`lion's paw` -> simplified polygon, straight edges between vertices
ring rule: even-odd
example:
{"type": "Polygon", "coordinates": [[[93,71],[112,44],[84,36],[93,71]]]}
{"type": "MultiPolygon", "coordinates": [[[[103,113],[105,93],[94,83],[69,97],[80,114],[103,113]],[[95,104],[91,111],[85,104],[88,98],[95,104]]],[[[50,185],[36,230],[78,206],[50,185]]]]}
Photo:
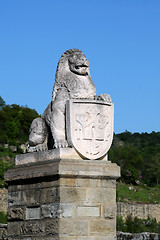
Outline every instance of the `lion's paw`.
{"type": "Polygon", "coordinates": [[[31,147],[32,146],[29,147],[28,152],[33,152],[44,151],[48,150],[47,144],[39,144],[39,145],[31,147]]]}
{"type": "Polygon", "coordinates": [[[67,140],[63,139],[61,140],[55,140],[54,145],[55,148],[67,148],[68,146],[67,140]]]}
{"type": "Polygon", "coordinates": [[[112,103],[112,99],[111,99],[110,95],[106,94],[100,94],[98,98],[98,100],[102,100],[107,103],[110,104],[112,103]]]}

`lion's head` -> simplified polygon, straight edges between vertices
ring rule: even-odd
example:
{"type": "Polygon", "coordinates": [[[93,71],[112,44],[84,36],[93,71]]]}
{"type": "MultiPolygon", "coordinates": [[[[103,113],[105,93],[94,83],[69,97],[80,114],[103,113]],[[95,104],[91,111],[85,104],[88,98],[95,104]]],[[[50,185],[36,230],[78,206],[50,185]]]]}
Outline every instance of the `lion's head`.
{"type": "Polygon", "coordinates": [[[72,54],[71,54],[68,59],[69,66],[70,70],[71,71],[76,74],[81,75],[87,76],[89,73],[88,74],[89,68],[89,62],[86,58],[82,52],[77,52],[72,54]]]}
{"type": "Polygon", "coordinates": [[[44,143],[48,135],[48,132],[47,127],[44,120],[41,118],[38,118],[34,119],[32,123],[30,129],[29,140],[29,144],[32,148],[32,146],[36,146],[36,145],[44,143]]]}
{"type": "Polygon", "coordinates": [[[89,62],[81,50],[77,49],[70,49],[63,53],[58,63],[55,79],[55,83],[53,89],[52,97],[52,101],[54,101],[56,94],[56,92],[60,89],[65,86],[67,88],[69,83],[73,84],[74,80],[79,82],[83,82],[82,86],[79,84],[80,87],[85,88],[85,92],[87,87],[88,89],[88,96],[92,95],[95,96],[96,94],[96,89],[91,79],[90,75],[89,66],[89,62]],[[71,79],[73,80],[69,82],[68,80],[72,80],[71,79]]]}

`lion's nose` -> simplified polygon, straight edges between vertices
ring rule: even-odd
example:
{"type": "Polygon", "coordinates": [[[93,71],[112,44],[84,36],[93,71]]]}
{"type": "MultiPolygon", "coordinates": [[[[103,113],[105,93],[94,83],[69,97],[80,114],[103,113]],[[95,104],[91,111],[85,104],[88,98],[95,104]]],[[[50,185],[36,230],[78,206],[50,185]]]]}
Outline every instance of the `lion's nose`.
{"type": "Polygon", "coordinates": [[[87,59],[84,63],[85,66],[88,67],[89,67],[89,61],[87,59]]]}

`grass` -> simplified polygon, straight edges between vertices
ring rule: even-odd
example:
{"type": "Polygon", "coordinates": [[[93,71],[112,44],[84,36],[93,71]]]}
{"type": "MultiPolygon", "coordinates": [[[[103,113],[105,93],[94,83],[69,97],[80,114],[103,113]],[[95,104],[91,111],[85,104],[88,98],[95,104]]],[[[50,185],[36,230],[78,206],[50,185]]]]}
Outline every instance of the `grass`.
{"type": "Polygon", "coordinates": [[[129,202],[146,203],[150,203],[154,204],[156,203],[160,203],[160,186],[159,186],[152,188],[145,185],[140,185],[134,186],[121,183],[118,182],[117,185],[117,201],[120,202],[129,202]]]}

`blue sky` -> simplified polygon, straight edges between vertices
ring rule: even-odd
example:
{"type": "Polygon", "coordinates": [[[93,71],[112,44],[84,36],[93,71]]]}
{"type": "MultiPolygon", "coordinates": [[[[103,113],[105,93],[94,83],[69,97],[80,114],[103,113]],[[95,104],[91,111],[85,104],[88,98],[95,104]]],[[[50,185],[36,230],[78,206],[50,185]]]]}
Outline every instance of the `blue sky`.
{"type": "Polygon", "coordinates": [[[20,0],[0,0],[0,94],[7,104],[12,104],[27,105],[31,108],[36,109],[39,114],[42,114],[48,104],[51,100],[52,91],[57,64],[63,52],[71,48],[78,48],[82,50],[90,62],[90,68],[91,76],[97,88],[97,96],[101,93],[106,93],[110,94],[115,105],[115,125],[114,130],[117,134],[126,130],[133,132],[145,132],[160,131],[160,23],[160,0],[101,0],[97,1],[91,0],[20,0]]]}

